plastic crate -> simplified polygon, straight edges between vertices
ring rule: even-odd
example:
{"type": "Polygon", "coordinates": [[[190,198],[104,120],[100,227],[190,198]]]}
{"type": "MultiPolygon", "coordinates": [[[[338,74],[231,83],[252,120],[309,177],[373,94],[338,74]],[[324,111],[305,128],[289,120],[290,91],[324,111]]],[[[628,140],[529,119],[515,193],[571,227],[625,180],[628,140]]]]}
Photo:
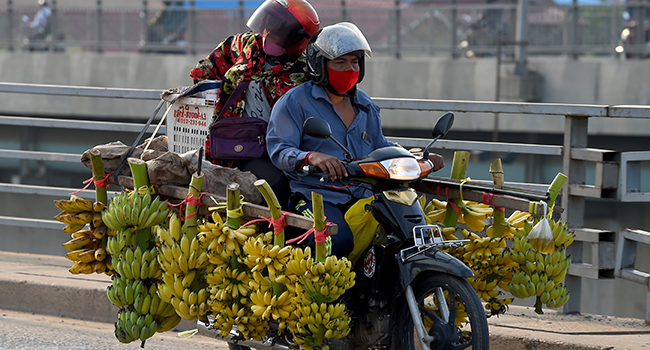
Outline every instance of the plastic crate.
{"type": "Polygon", "coordinates": [[[198,149],[205,146],[205,141],[207,137],[211,120],[213,115],[218,88],[200,91],[191,96],[184,96],[194,91],[194,87],[187,90],[183,93],[169,93],[163,94],[163,99],[172,104],[171,108],[166,119],[168,142],[168,150],[177,153],[184,153],[189,151],[198,149]]]}

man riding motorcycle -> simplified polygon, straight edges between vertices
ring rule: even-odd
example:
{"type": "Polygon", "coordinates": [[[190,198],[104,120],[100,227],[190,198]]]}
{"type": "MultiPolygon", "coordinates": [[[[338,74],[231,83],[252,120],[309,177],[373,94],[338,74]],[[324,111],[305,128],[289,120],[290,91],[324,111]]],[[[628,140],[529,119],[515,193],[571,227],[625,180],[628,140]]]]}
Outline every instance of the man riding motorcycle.
{"type": "MultiPolygon", "coordinates": [[[[359,184],[343,181],[347,174],[341,159],[347,159],[344,151],[330,140],[321,140],[303,134],[303,122],[310,117],[322,118],[330,124],[333,138],[340,140],[351,153],[353,158],[364,156],[376,149],[393,145],[382,134],[379,108],[366,93],[356,87],[362,81],[365,73],[365,57],[372,57],[372,51],[362,32],[353,23],[343,22],[324,28],[309,44],[306,52],[308,71],[312,80],[293,89],[279,99],[272,111],[267,132],[267,150],[274,165],[284,171],[289,179],[292,194],[289,203],[290,210],[309,216],[312,206],[310,192],[314,191],[323,195],[325,217],[338,225],[338,234],[328,238],[333,255],[346,256],[353,250],[354,244],[352,233],[344,218],[346,210],[359,199],[369,197],[372,193],[368,188],[359,184]],[[321,183],[322,174],[305,174],[300,171],[307,165],[319,167],[329,178],[321,183]]],[[[441,169],[444,164],[442,156],[432,154],[433,171],[441,169]]],[[[315,241],[310,236],[310,245],[315,241]]]]}

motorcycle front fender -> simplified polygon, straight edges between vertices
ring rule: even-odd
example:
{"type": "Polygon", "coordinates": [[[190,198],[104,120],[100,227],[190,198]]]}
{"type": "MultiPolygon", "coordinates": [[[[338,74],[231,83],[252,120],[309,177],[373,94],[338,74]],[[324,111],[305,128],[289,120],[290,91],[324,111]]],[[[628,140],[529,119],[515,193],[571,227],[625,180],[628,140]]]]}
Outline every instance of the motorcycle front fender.
{"type": "Polygon", "coordinates": [[[456,258],[445,252],[436,249],[432,249],[415,256],[403,262],[397,254],[396,257],[400,278],[400,283],[398,286],[397,295],[401,294],[405,291],[407,286],[412,283],[419,274],[425,272],[439,272],[463,278],[474,277],[473,271],[462,262],[456,258]]]}

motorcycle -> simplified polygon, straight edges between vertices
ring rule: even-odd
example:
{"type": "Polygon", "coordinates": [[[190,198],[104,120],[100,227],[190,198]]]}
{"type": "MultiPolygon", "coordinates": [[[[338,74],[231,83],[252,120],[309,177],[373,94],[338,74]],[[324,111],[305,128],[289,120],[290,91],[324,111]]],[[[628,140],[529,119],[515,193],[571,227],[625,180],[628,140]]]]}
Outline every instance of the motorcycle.
{"type": "MultiPolygon", "coordinates": [[[[376,150],[364,157],[353,159],[351,153],[332,137],[329,124],[321,118],[308,118],[302,126],[306,135],[322,139],[331,139],[345,151],[348,179],[365,183],[374,189],[375,200],[370,204],[371,211],[381,228],[361,259],[355,264],[356,284],[341,297],[352,318],[350,335],[341,339],[329,339],[329,348],[342,350],[363,349],[465,349],[482,350],[489,349],[489,334],[486,316],[478,295],[466,279],[475,275],[465,264],[441,249],[448,247],[458,247],[468,240],[445,241],[439,227],[427,224],[415,190],[408,184],[421,179],[431,173],[433,165],[428,158],[428,148],[452,127],[454,115],[447,112],[437,123],[433,130],[433,139],[425,149],[421,158],[400,147],[385,147],[376,150]]],[[[198,321],[199,333],[227,341],[231,350],[249,349],[290,350],[301,349],[298,345],[291,342],[291,337],[280,336],[271,331],[260,341],[238,339],[235,329],[226,337],[218,336],[210,323],[198,321]]],[[[314,167],[305,167],[306,172],[322,172],[314,167]]]]}

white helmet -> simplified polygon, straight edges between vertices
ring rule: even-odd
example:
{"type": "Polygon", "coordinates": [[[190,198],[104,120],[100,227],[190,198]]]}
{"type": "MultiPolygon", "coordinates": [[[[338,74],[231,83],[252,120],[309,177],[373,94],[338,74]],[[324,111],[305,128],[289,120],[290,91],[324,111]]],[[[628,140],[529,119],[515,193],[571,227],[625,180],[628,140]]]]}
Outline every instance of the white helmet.
{"type": "Polygon", "coordinates": [[[328,80],[327,71],[325,67],[325,62],[351,53],[357,53],[359,57],[359,61],[360,69],[358,82],[361,82],[364,76],[365,69],[364,60],[365,56],[372,57],[372,51],[365,37],[358,27],[352,23],[346,22],[336,24],[324,27],[311,41],[306,51],[308,70],[311,77],[315,84],[325,86],[328,84],[328,80]]]}

